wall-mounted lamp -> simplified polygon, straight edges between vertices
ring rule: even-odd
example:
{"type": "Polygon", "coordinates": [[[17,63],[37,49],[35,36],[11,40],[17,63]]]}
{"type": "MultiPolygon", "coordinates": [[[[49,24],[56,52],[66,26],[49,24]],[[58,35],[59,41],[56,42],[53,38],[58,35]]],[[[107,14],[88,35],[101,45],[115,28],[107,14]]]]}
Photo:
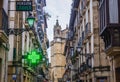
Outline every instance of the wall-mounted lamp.
{"type": "Polygon", "coordinates": [[[81,47],[76,47],[78,53],[82,52],[81,51],[81,47]]]}
{"type": "Polygon", "coordinates": [[[26,19],[31,29],[33,27],[35,19],[32,15],[31,13],[30,13],[27,19],[26,19]]]}
{"type": "Polygon", "coordinates": [[[7,32],[9,36],[11,34],[18,35],[25,31],[35,30],[34,29],[33,27],[35,19],[32,15],[31,12],[26,20],[28,23],[30,28],[8,28],[7,32]]]}

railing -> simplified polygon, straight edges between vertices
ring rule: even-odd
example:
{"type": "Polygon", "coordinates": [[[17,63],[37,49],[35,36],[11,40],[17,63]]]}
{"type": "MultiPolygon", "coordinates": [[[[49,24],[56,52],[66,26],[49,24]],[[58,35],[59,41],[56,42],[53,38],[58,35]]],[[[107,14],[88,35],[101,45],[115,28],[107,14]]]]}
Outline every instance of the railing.
{"type": "Polygon", "coordinates": [[[79,38],[78,46],[81,47],[82,45],[82,37],[79,38]]]}
{"type": "Polygon", "coordinates": [[[89,55],[86,59],[86,63],[87,69],[92,68],[92,57],[90,56],[89,55]]]}
{"type": "Polygon", "coordinates": [[[81,10],[79,16],[80,14],[80,23],[81,23],[83,18],[82,13],[82,12],[81,10]]]}
{"type": "Polygon", "coordinates": [[[84,39],[85,38],[85,34],[83,30],[82,35],[82,43],[84,39]]]}
{"type": "Polygon", "coordinates": [[[8,32],[8,17],[4,9],[3,8],[1,9],[0,10],[2,12],[1,17],[2,17],[2,21],[1,24],[2,22],[2,27],[0,27],[6,34],[8,34],[7,30],[8,32]]]}
{"type": "Polygon", "coordinates": [[[72,46],[70,49],[70,53],[71,59],[73,57],[74,53],[74,48],[72,46]]]}
{"type": "Polygon", "coordinates": [[[79,72],[82,73],[87,69],[87,64],[83,63],[80,67],[80,68],[79,72]]]}
{"type": "Polygon", "coordinates": [[[71,30],[68,34],[68,40],[72,40],[74,35],[74,32],[72,31],[71,30]]]}
{"type": "Polygon", "coordinates": [[[86,4],[85,0],[82,0],[81,5],[81,10],[83,14],[85,7],[86,9],[86,4]]]}
{"type": "Polygon", "coordinates": [[[40,5],[41,1],[41,0],[37,0],[37,1],[40,5]]]}
{"type": "Polygon", "coordinates": [[[90,23],[87,23],[85,27],[85,33],[86,37],[90,32],[91,34],[91,28],[90,23]]]}
{"type": "Polygon", "coordinates": [[[89,0],[85,0],[86,4],[87,6],[90,1],[91,0],[89,0]]]}

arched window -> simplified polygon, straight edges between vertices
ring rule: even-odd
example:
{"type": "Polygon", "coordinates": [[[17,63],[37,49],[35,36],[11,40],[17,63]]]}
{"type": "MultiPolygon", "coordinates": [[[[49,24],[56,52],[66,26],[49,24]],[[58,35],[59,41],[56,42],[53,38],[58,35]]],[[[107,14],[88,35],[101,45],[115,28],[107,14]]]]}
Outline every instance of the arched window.
{"type": "Polygon", "coordinates": [[[58,28],[57,32],[58,36],[60,34],[60,30],[58,28]]]}

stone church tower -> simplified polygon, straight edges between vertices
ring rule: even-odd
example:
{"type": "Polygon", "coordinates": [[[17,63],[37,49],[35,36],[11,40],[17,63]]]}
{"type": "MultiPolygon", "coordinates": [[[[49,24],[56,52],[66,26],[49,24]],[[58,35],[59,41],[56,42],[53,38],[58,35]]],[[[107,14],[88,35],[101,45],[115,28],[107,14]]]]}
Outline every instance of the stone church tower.
{"type": "Polygon", "coordinates": [[[52,82],[59,82],[57,81],[61,80],[62,77],[64,73],[65,69],[66,59],[64,55],[63,56],[64,51],[65,43],[67,36],[68,28],[67,28],[63,30],[61,30],[61,26],[59,24],[58,20],[56,20],[56,26],[55,24],[53,31],[54,29],[54,37],[52,42],[51,40],[51,78],[52,82]]]}

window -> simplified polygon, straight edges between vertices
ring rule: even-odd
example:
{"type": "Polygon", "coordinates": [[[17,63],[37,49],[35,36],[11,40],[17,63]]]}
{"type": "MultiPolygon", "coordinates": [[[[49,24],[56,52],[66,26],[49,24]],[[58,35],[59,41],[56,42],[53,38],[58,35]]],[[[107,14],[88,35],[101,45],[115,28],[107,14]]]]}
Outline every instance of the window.
{"type": "Polygon", "coordinates": [[[103,79],[101,79],[100,82],[105,82],[105,80],[103,79]]]}
{"type": "Polygon", "coordinates": [[[41,0],[37,0],[37,1],[40,5],[41,1],[41,0]]]}
{"type": "Polygon", "coordinates": [[[118,0],[109,0],[109,23],[118,23],[118,0]]]}
{"type": "Polygon", "coordinates": [[[102,31],[105,25],[107,20],[105,19],[106,17],[106,13],[105,15],[106,11],[105,4],[105,0],[100,0],[99,9],[100,7],[100,22],[99,20],[100,24],[100,31],[102,31]]]}
{"type": "Polygon", "coordinates": [[[60,30],[57,30],[57,34],[59,35],[60,34],[60,30]]]}

